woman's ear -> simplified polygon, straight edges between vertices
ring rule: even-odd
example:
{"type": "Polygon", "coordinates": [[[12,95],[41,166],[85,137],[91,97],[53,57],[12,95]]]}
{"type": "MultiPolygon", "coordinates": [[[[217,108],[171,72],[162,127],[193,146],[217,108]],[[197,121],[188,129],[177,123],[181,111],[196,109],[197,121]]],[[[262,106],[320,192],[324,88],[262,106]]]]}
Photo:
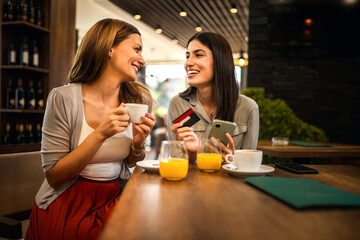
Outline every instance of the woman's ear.
{"type": "Polygon", "coordinates": [[[109,52],[109,56],[111,59],[112,55],[112,47],[109,52]]]}

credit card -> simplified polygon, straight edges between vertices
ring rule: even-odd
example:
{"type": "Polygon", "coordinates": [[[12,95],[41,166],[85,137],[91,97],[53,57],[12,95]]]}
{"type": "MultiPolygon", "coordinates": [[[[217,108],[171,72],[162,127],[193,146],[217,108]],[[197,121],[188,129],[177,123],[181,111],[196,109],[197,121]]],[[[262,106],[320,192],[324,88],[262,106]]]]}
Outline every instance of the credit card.
{"type": "Polygon", "coordinates": [[[190,127],[200,120],[200,119],[192,109],[190,108],[173,121],[174,125],[176,123],[183,123],[183,126],[187,126],[190,127]]]}

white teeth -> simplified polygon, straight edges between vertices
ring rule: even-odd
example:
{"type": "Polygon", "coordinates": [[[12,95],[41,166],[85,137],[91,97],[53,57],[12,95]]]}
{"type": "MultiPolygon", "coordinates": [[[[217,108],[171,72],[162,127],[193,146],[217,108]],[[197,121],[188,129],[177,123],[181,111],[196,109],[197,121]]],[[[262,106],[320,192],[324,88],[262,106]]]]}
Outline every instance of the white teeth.
{"type": "Polygon", "coordinates": [[[196,74],[200,71],[195,70],[191,70],[186,73],[190,74],[196,74]]]}

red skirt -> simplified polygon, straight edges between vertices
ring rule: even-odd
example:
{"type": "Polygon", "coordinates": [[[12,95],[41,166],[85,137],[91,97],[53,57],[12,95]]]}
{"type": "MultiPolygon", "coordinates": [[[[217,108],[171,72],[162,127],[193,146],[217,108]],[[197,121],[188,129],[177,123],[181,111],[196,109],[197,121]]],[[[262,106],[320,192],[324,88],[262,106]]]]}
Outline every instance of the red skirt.
{"type": "Polygon", "coordinates": [[[96,182],[88,181],[80,178],[74,182],[72,186],[55,199],[46,210],[41,209],[36,205],[33,207],[25,239],[49,239],[53,240],[58,239],[74,239],[79,240],[83,239],[90,240],[98,237],[103,227],[115,204],[120,193],[120,183],[116,181],[111,183],[96,182]]]}

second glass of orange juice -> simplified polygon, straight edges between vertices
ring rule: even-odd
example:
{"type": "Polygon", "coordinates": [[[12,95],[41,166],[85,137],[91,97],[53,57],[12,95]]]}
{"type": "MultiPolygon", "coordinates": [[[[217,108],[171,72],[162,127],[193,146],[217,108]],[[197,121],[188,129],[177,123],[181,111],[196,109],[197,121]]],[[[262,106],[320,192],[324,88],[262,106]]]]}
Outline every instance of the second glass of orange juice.
{"type": "Polygon", "coordinates": [[[197,155],[197,165],[200,170],[207,172],[214,172],[220,169],[222,160],[222,157],[220,141],[219,139],[201,139],[200,146],[197,155]]]}
{"type": "Polygon", "coordinates": [[[159,169],[160,175],[164,178],[168,180],[180,180],[186,177],[188,172],[188,157],[184,141],[163,141],[161,145],[160,154],[160,165],[159,169]]]}

